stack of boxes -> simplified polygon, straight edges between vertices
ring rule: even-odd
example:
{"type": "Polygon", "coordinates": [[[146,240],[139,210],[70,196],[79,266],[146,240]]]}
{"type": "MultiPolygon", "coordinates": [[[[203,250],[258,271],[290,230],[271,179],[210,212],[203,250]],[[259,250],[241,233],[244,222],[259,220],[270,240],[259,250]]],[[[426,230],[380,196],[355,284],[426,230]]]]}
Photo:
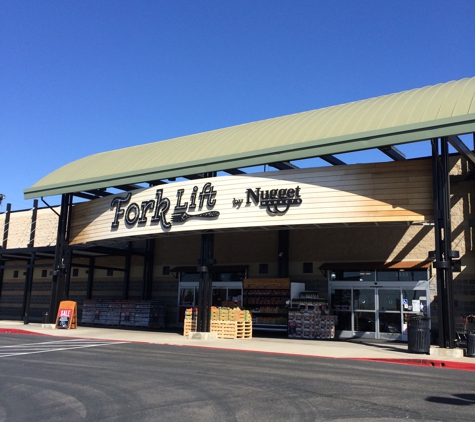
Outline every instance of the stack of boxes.
{"type": "Polygon", "coordinates": [[[322,304],[320,303],[316,305],[305,303],[298,308],[290,309],[288,315],[288,337],[291,338],[314,339],[331,339],[335,337],[335,317],[329,314],[329,309],[327,304],[322,304]]]}
{"type": "Polygon", "coordinates": [[[197,330],[198,309],[196,308],[190,308],[185,310],[184,327],[184,336],[189,336],[187,335],[191,332],[196,332],[197,330]]]}

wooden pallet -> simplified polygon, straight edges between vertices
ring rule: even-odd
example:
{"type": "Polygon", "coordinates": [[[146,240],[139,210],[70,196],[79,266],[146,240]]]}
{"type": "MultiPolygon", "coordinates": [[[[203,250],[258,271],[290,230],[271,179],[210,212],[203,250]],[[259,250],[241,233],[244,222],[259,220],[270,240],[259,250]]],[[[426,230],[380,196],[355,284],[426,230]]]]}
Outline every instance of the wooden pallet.
{"type": "Polygon", "coordinates": [[[184,323],[184,328],[183,335],[187,337],[190,332],[195,332],[197,328],[197,324],[196,321],[190,320],[185,320],[184,323]]]}
{"type": "Polygon", "coordinates": [[[212,319],[210,326],[210,332],[216,332],[218,338],[227,339],[237,339],[237,323],[234,321],[213,321],[212,319]]]}
{"type": "Polygon", "coordinates": [[[245,322],[237,322],[237,338],[244,338],[242,339],[252,338],[252,321],[247,321],[245,322]]]}

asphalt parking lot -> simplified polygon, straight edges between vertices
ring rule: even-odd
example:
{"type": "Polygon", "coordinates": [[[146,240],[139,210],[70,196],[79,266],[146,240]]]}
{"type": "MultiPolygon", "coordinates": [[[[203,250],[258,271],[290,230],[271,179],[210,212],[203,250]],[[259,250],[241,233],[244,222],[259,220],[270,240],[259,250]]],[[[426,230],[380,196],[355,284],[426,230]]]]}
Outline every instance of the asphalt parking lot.
{"type": "Polygon", "coordinates": [[[338,360],[301,356],[289,356],[238,351],[127,342],[11,334],[0,334],[0,368],[2,375],[0,390],[0,420],[5,421],[139,421],[181,421],[187,419],[198,421],[280,421],[448,420],[472,421],[475,393],[472,372],[389,364],[377,362],[338,360]]]}

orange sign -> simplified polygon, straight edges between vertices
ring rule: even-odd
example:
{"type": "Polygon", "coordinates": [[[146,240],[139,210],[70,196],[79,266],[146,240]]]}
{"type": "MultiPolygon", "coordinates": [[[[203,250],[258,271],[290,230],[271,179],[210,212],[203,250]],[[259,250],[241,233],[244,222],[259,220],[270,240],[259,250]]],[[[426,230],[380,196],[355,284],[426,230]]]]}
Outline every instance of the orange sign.
{"type": "Polygon", "coordinates": [[[73,329],[77,328],[77,303],[73,301],[62,301],[60,303],[56,320],[55,328],[60,329],[73,329]]]}

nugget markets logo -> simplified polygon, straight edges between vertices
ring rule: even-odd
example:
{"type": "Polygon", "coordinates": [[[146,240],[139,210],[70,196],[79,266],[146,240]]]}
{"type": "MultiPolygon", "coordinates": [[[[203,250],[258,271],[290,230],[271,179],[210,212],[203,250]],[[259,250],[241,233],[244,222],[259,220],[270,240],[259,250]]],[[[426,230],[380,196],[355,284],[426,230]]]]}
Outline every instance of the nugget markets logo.
{"type": "MultiPolygon", "coordinates": [[[[262,207],[265,207],[268,212],[273,215],[281,215],[286,213],[292,205],[300,205],[302,202],[301,194],[301,189],[298,185],[296,188],[280,189],[274,189],[262,190],[260,187],[246,190],[246,205],[257,204],[262,207]]],[[[239,200],[233,199],[233,205],[238,207],[242,204],[243,200],[239,200]]]]}

